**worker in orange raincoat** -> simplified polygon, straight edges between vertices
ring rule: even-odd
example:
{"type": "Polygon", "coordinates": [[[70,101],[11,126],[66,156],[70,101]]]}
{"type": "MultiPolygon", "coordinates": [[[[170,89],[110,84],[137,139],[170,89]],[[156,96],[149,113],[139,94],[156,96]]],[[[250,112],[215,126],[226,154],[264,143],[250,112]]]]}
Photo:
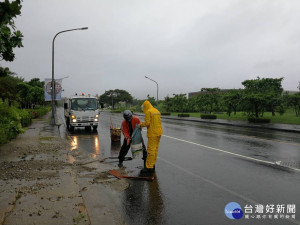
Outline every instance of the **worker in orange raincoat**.
{"type": "Polygon", "coordinates": [[[140,127],[147,127],[147,135],[148,139],[147,150],[147,156],[145,166],[145,168],[140,172],[145,173],[150,173],[154,172],[157,156],[160,140],[161,136],[163,132],[161,124],[161,113],[155,108],[152,105],[147,99],[142,105],[143,111],[145,114],[145,121],[139,124],[140,127]]]}
{"type": "Polygon", "coordinates": [[[123,144],[120,150],[118,158],[119,158],[119,162],[118,166],[121,167],[123,166],[123,161],[125,160],[125,156],[126,156],[130,148],[131,144],[131,140],[133,132],[137,124],[140,124],[140,119],[136,116],[132,115],[132,112],[129,110],[125,110],[123,113],[124,121],[123,119],[122,126],[122,131],[124,138],[123,144]]]}

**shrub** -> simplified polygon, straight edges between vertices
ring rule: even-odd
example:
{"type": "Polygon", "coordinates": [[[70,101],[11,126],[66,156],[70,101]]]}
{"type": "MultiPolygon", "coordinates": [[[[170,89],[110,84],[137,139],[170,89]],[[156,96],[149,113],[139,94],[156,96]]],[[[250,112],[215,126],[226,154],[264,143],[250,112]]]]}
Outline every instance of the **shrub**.
{"type": "Polygon", "coordinates": [[[9,141],[14,138],[16,138],[19,133],[23,133],[24,131],[22,128],[21,122],[21,118],[18,113],[17,109],[14,107],[9,107],[7,104],[0,101],[0,116],[1,114],[0,121],[0,144],[3,144],[9,141]]]}
{"type": "Polygon", "coordinates": [[[32,121],[32,117],[31,113],[27,110],[23,109],[24,110],[19,109],[18,112],[19,115],[21,119],[20,123],[21,122],[22,127],[26,127],[30,125],[32,121]]]}
{"type": "Polygon", "coordinates": [[[51,108],[49,107],[36,107],[38,108],[32,109],[29,110],[32,118],[37,118],[42,116],[46,114],[50,111],[51,108]]]}
{"type": "Polygon", "coordinates": [[[177,117],[189,117],[191,115],[182,113],[177,115],[179,116],[177,117]]]}
{"type": "Polygon", "coordinates": [[[202,114],[201,117],[201,119],[217,119],[217,116],[216,115],[206,114],[202,114]]]}
{"type": "Polygon", "coordinates": [[[269,123],[272,121],[270,119],[264,118],[254,118],[250,117],[252,118],[248,118],[248,121],[252,123],[269,123]]]}
{"type": "Polygon", "coordinates": [[[172,114],[169,112],[164,112],[160,114],[166,116],[168,116],[172,114]]]}
{"type": "Polygon", "coordinates": [[[2,124],[0,124],[0,145],[6,143],[8,140],[6,135],[6,131],[2,124]]]}
{"type": "Polygon", "coordinates": [[[0,121],[0,144],[2,144],[6,143],[12,139],[17,137],[17,135],[24,132],[23,126],[24,127],[29,126],[31,122],[34,114],[35,117],[44,115],[45,114],[50,110],[50,107],[43,107],[32,110],[33,109],[18,109],[14,107],[10,107],[7,103],[0,101],[0,116],[1,114],[0,121]]]}

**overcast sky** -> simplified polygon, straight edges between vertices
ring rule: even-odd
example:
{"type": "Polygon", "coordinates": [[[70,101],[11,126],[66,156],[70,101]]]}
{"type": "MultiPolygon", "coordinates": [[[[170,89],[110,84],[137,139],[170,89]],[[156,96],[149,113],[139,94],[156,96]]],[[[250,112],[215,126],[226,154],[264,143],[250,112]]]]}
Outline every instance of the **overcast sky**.
{"type": "Polygon", "coordinates": [[[23,48],[15,49],[16,57],[15,61],[10,63],[1,61],[0,65],[9,68],[27,81],[37,77],[43,80],[51,77],[52,40],[56,33],[63,30],[88,26],[88,30],[62,33],[55,39],[55,78],[70,77],[63,80],[64,96],[67,97],[76,93],[103,94],[105,90],[116,89],[126,89],[134,98],[145,99],[148,95],[156,97],[156,84],[144,77],[148,76],[159,83],[159,99],[176,94],[198,91],[204,87],[217,87],[223,89],[244,87],[240,83],[247,79],[284,77],[283,86],[284,90],[296,90],[300,79],[300,0],[294,0],[23,0],[22,15],[15,19],[17,28],[24,34],[23,48]]]}

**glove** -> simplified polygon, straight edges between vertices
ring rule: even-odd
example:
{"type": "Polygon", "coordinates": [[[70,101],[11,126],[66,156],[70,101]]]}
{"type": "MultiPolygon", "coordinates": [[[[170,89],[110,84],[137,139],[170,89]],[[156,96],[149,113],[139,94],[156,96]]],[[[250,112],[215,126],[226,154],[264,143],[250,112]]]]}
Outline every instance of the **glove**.
{"type": "Polygon", "coordinates": [[[131,139],[129,137],[127,140],[127,147],[130,143],[131,139]]]}

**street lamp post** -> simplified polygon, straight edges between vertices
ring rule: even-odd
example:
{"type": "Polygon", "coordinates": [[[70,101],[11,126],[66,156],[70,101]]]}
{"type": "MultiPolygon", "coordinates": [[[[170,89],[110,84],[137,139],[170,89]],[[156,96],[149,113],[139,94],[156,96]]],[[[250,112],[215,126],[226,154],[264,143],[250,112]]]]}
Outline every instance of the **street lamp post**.
{"type": "Polygon", "coordinates": [[[52,103],[52,110],[50,123],[51,125],[55,125],[55,104],[56,92],[55,87],[54,70],[54,46],[55,38],[60,34],[66,32],[78,30],[85,30],[89,28],[87,27],[82,27],[84,28],[80,28],[65,30],[61,31],[56,34],[53,39],[52,46],[52,83],[51,81],[52,91],[51,97],[52,103]]]}
{"type": "Polygon", "coordinates": [[[154,80],[146,76],[145,77],[145,78],[150,80],[156,83],[157,87],[157,107],[158,105],[158,83],[154,80]]]}

